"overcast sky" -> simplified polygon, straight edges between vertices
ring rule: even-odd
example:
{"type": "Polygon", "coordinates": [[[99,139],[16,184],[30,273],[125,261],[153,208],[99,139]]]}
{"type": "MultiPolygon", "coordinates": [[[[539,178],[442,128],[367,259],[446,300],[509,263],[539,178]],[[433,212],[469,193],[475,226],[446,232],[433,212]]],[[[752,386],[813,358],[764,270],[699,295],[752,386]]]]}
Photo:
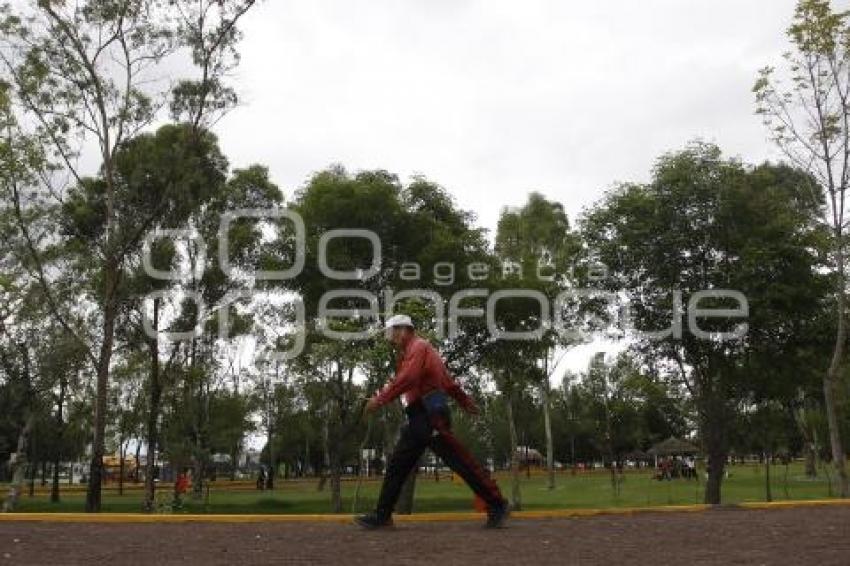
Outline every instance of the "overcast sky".
{"type": "MultiPolygon", "coordinates": [[[[270,166],[273,178],[289,197],[315,171],[337,162],[351,169],[384,168],[406,179],[418,172],[448,188],[462,207],[476,212],[481,225],[494,231],[501,207],[521,204],[531,189],[564,203],[571,220],[616,181],[646,181],[655,158],[696,138],[717,142],[726,153],[753,162],[778,158],[755,114],[752,87],[758,68],[777,63],[788,46],[785,35],[796,0],[625,0],[596,2],[459,0],[397,1],[266,0],[243,21],[242,61],[236,80],[244,104],[217,126],[223,147],[235,167],[257,162],[270,166]]],[[[573,349],[562,367],[580,371],[594,351],[611,347],[596,343],[573,349]]]]}
{"type": "Polygon", "coordinates": [[[350,169],[385,168],[406,179],[418,172],[450,189],[462,207],[476,211],[483,226],[494,229],[501,206],[521,204],[531,189],[564,203],[571,219],[615,181],[646,180],[655,158],[697,137],[718,143],[726,153],[753,162],[776,157],[754,112],[752,86],[758,68],[777,62],[788,45],[784,34],[793,12],[795,0],[630,0],[597,2],[458,0],[265,1],[244,20],[243,60],[236,79],[244,104],[217,126],[223,146],[235,166],[258,162],[269,165],[274,179],[289,196],[315,171],[337,162],[350,169]]]}

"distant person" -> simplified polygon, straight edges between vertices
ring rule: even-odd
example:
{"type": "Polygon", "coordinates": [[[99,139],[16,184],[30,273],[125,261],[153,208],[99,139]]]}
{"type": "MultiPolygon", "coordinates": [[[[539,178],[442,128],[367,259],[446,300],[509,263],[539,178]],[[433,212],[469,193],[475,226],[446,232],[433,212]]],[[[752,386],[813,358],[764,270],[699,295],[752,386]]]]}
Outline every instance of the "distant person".
{"type": "Polygon", "coordinates": [[[375,512],[356,517],[355,522],[365,528],[375,529],[392,525],[392,515],[403,484],[417,464],[424,449],[429,448],[469,485],[476,495],[486,502],[488,517],[486,526],[490,528],[501,527],[509,514],[509,506],[495,483],[451,431],[450,416],[446,395],[451,395],[469,414],[478,414],[478,409],[474,402],[451,376],[439,354],[428,341],[416,335],[410,316],[394,315],[386,322],[386,338],[396,348],[398,356],[395,377],[383,390],[368,401],[365,412],[371,413],[402,395],[405,403],[406,423],[389,461],[375,512]]]}
{"type": "Polygon", "coordinates": [[[687,477],[690,479],[696,479],[697,475],[695,463],[695,459],[692,457],[688,457],[685,461],[687,472],[687,477]]]}
{"type": "Polygon", "coordinates": [[[183,495],[188,492],[189,486],[189,479],[185,470],[180,473],[175,481],[174,492],[174,496],[173,509],[182,509],[183,505],[183,495]]]}
{"type": "Polygon", "coordinates": [[[659,462],[659,480],[672,480],[672,463],[668,456],[659,462]]]}
{"type": "Polygon", "coordinates": [[[256,482],[256,486],[258,490],[264,490],[266,486],[266,481],[265,468],[264,466],[260,466],[256,482]]]}

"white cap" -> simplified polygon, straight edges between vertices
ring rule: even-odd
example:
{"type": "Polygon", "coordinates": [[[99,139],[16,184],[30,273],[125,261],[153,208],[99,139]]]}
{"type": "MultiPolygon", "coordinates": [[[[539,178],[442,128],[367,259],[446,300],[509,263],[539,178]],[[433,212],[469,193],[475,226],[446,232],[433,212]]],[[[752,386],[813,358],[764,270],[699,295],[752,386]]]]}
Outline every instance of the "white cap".
{"type": "Polygon", "coordinates": [[[398,314],[392,316],[386,320],[385,328],[388,329],[399,326],[407,326],[413,328],[414,326],[411,318],[408,315],[398,314]]]}

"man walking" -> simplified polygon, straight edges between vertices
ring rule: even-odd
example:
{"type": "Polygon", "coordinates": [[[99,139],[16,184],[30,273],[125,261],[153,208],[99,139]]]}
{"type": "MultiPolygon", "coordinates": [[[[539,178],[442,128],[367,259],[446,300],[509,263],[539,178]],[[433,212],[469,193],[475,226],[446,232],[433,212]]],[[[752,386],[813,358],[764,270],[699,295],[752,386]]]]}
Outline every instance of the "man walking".
{"type": "Polygon", "coordinates": [[[509,514],[509,506],[497,486],[471,454],[452,433],[446,394],[453,397],[464,410],[471,414],[479,413],[475,403],[449,374],[439,354],[427,340],[416,336],[410,316],[396,314],[386,321],[386,337],[398,351],[396,376],[383,390],[367,402],[366,411],[371,413],[402,395],[408,420],[402,429],[400,437],[389,460],[375,513],[359,516],[354,520],[360,526],[373,529],[392,525],[392,513],[404,482],[418,462],[424,450],[429,448],[466,482],[473,491],[487,504],[488,516],[486,527],[500,528],[509,514]]]}

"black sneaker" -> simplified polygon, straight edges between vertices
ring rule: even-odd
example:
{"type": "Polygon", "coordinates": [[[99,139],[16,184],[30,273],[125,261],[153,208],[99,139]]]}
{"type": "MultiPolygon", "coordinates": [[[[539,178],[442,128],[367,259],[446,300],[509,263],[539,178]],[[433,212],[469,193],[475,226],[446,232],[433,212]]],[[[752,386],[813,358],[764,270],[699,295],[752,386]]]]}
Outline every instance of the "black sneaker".
{"type": "Polygon", "coordinates": [[[354,523],[366,529],[377,529],[391,527],[393,526],[393,521],[391,517],[384,519],[380,518],[377,514],[373,513],[356,516],[354,519],[354,523]]]}
{"type": "Polygon", "coordinates": [[[503,501],[500,505],[488,508],[487,516],[487,521],[484,527],[494,529],[503,527],[506,520],[510,514],[510,505],[507,501],[503,501]]]}

